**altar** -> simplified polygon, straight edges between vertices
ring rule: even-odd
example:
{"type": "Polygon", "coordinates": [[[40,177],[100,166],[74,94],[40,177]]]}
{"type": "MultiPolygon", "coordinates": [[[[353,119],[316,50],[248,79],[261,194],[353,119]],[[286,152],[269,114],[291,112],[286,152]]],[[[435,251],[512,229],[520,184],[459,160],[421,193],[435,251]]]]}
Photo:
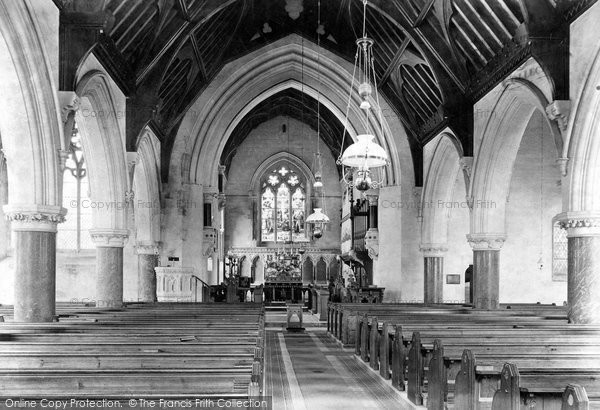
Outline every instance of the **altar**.
{"type": "Polygon", "coordinates": [[[294,255],[288,254],[284,256],[273,255],[267,258],[264,275],[265,281],[264,292],[265,302],[291,301],[295,303],[303,301],[303,290],[301,264],[299,255],[294,255]]]}

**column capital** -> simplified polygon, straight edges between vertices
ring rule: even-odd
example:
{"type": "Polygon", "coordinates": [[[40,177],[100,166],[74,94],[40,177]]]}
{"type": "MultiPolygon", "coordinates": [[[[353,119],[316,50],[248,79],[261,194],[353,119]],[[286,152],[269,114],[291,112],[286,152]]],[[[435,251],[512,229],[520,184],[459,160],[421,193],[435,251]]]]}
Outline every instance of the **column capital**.
{"type": "Polygon", "coordinates": [[[366,196],[369,203],[369,206],[377,206],[378,204],[379,194],[377,193],[367,193],[366,196]]]}
{"type": "Polygon", "coordinates": [[[162,246],[162,242],[147,242],[145,243],[136,243],[135,248],[136,254],[141,255],[158,255],[160,251],[162,246]]]}
{"type": "Polygon", "coordinates": [[[124,247],[129,235],[129,231],[126,229],[109,229],[94,229],[90,230],[90,233],[92,240],[97,247],[124,247]]]}
{"type": "Polygon", "coordinates": [[[559,214],[556,218],[559,222],[561,228],[566,229],[568,237],[577,237],[600,236],[600,211],[578,211],[576,212],[566,212],[559,214]]]}
{"type": "Polygon", "coordinates": [[[437,243],[430,243],[426,244],[420,244],[420,250],[424,255],[424,257],[443,257],[448,250],[447,244],[437,243]]]}
{"type": "Polygon", "coordinates": [[[471,247],[475,250],[500,250],[502,247],[506,239],[506,235],[497,233],[481,233],[477,234],[468,234],[467,239],[471,247]]]}
{"type": "Polygon", "coordinates": [[[5,218],[11,222],[11,229],[14,231],[27,231],[50,232],[57,232],[57,224],[65,221],[66,209],[59,206],[37,205],[14,205],[10,204],[4,206],[5,218]]]}

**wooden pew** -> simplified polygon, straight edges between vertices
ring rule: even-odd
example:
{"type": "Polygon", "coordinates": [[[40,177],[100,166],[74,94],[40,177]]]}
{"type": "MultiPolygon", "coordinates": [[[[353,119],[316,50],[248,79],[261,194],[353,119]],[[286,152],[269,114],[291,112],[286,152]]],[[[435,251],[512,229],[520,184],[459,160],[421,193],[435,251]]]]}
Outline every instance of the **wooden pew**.
{"type": "MultiPolygon", "coordinates": [[[[470,329],[468,325],[462,328],[453,325],[443,326],[438,324],[431,327],[429,331],[438,332],[428,338],[449,332],[454,333],[455,342],[460,344],[468,341],[472,344],[480,345],[482,332],[492,332],[494,339],[484,339],[485,346],[481,347],[489,354],[494,349],[502,350],[506,348],[505,344],[511,337],[516,344],[512,348],[512,353],[502,358],[507,359],[513,355],[515,350],[520,350],[521,354],[555,354],[565,347],[559,343],[582,342],[578,346],[578,351],[587,351],[588,356],[580,358],[580,366],[592,358],[598,358],[599,349],[598,326],[584,326],[562,325],[558,326],[514,329],[502,325],[494,327],[470,329]],[[530,346],[526,345],[532,337],[537,340],[538,345],[530,346]],[[559,344],[553,346],[549,345],[549,337],[559,344]],[[556,336],[557,332],[561,335],[556,336]]],[[[385,365],[379,364],[381,373],[384,378],[389,378],[389,365],[393,368],[398,369],[406,356],[410,356],[409,365],[409,398],[416,403],[421,403],[423,394],[423,372],[418,370],[424,367],[417,360],[427,361],[426,353],[420,344],[414,337],[408,354],[400,350],[407,345],[400,340],[402,329],[397,325],[394,337],[391,341],[381,335],[379,341],[380,349],[379,356],[383,358],[385,365]],[[385,354],[391,350],[391,360],[385,354]],[[421,355],[416,355],[417,351],[421,351],[421,355]]],[[[395,387],[403,390],[404,384],[404,365],[401,370],[392,371],[392,382],[395,387]]],[[[365,316],[363,318],[361,331],[368,328],[373,329],[372,322],[378,322],[365,316]]],[[[373,351],[370,343],[366,349],[360,349],[362,359],[370,360],[369,354],[373,351]]],[[[376,339],[368,332],[363,332],[362,340],[372,341],[376,339]]],[[[384,322],[380,328],[387,328],[389,337],[390,324],[384,322]]],[[[565,356],[564,360],[569,360],[569,356],[565,356]]],[[[370,363],[373,368],[377,367],[370,363]]]]}
{"type": "Polygon", "coordinates": [[[553,407],[565,409],[587,409],[592,402],[597,409],[600,405],[600,392],[598,374],[575,370],[567,372],[553,373],[544,368],[527,370],[520,369],[514,363],[506,363],[503,367],[500,377],[500,387],[494,394],[491,407],[493,410],[500,409],[521,409],[523,405],[531,407],[549,408],[553,407]],[[564,380],[570,380],[569,384],[563,392],[564,380]],[[584,382],[590,388],[578,382],[584,382]]]}
{"type": "Polygon", "coordinates": [[[410,321],[418,323],[447,321],[449,316],[453,321],[469,321],[478,320],[485,323],[490,320],[512,322],[524,325],[538,323],[543,326],[549,321],[566,322],[566,312],[553,307],[554,313],[538,316],[514,310],[506,310],[496,313],[489,311],[481,311],[470,309],[435,309],[431,311],[415,308],[388,306],[384,309],[377,307],[385,305],[369,305],[367,311],[356,310],[342,314],[341,324],[333,325],[333,336],[342,342],[345,347],[354,345],[360,334],[359,328],[361,324],[356,318],[366,314],[375,315],[390,320],[394,319],[410,321]]]}
{"type": "MultiPolygon", "coordinates": [[[[441,409],[446,408],[444,404],[450,392],[457,408],[466,409],[481,408],[485,403],[478,403],[477,397],[490,397],[498,387],[501,377],[502,365],[509,360],[517,364],[529,373],[550,372],[554,374],[571,375],[576,373],[580,376],[587,377],[594,374],[600,375],[600,354],[583,355],[575,353],[545,354],[522,354],[529,348],[535,352],[535,346],[522,346],[521,353],[512,353],[510,347],[497,346],[495,351],[486,350],[482,355],[465,348],[460,357],[456,357],[457,352],[445,350],[442,345],[442,341],[438,339],[435,344],[433,355],[428,364],[427,380],[428,408],[433,409],[441,409]],[[450,384],[450,380],[455,380],[454,384],[450,384]],[[457,371],[451,367],[458,366],[457,371]],[[475,355],[479,363],[475,363],[475,355]]],[[[600,391],[600,380],[592,384],[584,383],[581,378],[572,382],[579,382],[596,393],[600,391]]],[[[558,389],[552,387],[555,402],[565,385],[561,382],[558,389]]]]}
{"type": "Polygon", "coordinates": [[[132,309],[108,310],[82,309],[79,305],[76,312],[62,312],[60,323],[24,324],[7,322],[0,324],[0,391],[27,398],[44,397],[163,397],[167,398],[190,397],[257,397],[262,388],[264,349],[264,312],[261,306],[210,306],[194,305],[180,306],[138,305],[132,309]]]}
{"type": "Polygon", "coordinates": [[[495,311],[477,311],[465,305],[450,305],[446,304],[436,305],[408,304],[367,304],[329,303],[328,308],[328,331],[345,345],[350,345],[354,344],[353,330],[356,326],[356,316],[366,313],[381,315],[386,313],[411,315],[426,314],[433,315],[438,314],[442,315],[449,312],[459,314],[471,314],[475,311],[478,315],[497,316],[501,315],[508,316],[526,316],[539,318],[544,317],[566,320],[566,308],[547,305],[520,305],[516,306],[508,305],[503,309],[495,311]]]}

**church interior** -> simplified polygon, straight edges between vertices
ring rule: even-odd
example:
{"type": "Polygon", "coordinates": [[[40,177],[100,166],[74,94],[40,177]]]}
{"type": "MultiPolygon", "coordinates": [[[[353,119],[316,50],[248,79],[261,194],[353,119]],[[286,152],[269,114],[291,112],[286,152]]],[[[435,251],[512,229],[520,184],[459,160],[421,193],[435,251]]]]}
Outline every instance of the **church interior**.
{"type": "Polygon", "coordinates": [[[0,408],[24,407],[346,409],[600,409],[600,57],[600,2],[593,0],[0,0],[0,408]]]}

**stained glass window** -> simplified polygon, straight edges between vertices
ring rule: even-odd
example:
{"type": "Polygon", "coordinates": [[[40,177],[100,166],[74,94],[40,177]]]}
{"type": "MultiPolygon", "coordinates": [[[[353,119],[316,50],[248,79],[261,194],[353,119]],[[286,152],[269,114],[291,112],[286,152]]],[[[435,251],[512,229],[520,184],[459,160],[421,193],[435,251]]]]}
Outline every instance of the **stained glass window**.
{"type": "Polygon", "coordinates": [[[261,205],[261,241],[266,242],[280,242],[299,241],[305,238],[305,219],[306,205],[304,188],[300,177],[292,167],[281,166],[272,170],[264,178],[262,186],[261,205]]]}
{"type": "Polygon", "coordinates": [[[559,221],[553,221],[553,235],[552,258],[552,280],[555,281],[567,282],[567,268],[568,250],[567,245],[568,241],[567,236],[567,231],[561,228],[559,221]]]}
{"type": "Polygon", "coordinates": [[[275,213],[275,197],[271,189],[272,188],[267,187],[263,193],[262,198],[262,230],[262,241],[275,241],[275,223],[274,219],[275,213]]]}
{"type": "Polygon", "coordinates": [[[305,222],[305,197],[304,193],[301,188],[297,187],[292,196],[292,237],[294,241],[298,240],[305,237],[305,232],[304,228],[305,222]]]}

